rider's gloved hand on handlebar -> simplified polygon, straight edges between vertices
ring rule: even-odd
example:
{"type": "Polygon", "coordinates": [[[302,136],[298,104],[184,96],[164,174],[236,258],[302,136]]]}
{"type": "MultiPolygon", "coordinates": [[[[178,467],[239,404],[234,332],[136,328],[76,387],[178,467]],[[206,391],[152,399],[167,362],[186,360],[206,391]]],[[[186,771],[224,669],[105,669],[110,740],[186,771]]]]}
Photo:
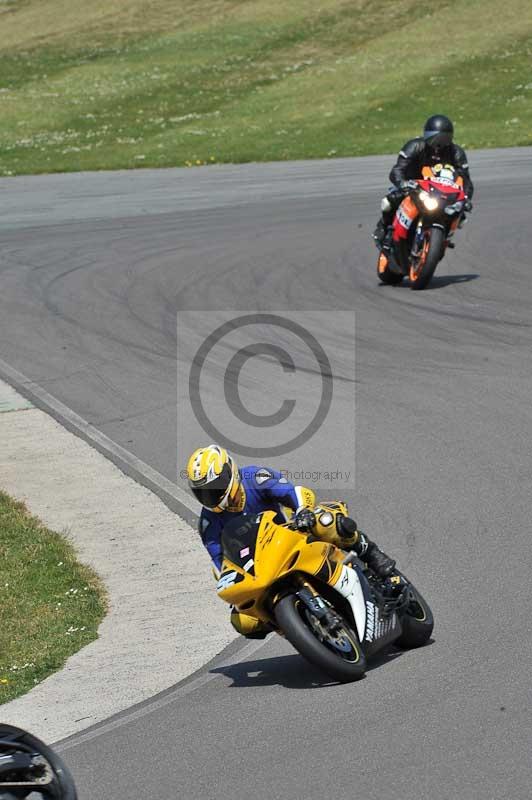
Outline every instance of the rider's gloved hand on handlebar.
{"type": "Polygon", "coordinates": [[[467,212],[471,212],[473,208],[473,205],[470,199],[468,198],[466,198],[464,204],[464,210],[467,212]]]}
{"type": "Polygon", "coordinates": [[[400,189],[405,192],[409,192],[418,188],[418,184],[416,180],[403,180],[400,185],[400,189]]]}
{"type": "Polygon", "coordinates": [[[312,530],[316,523],[316,517],[313,511],[309,508],[302,508],[295,514],[294,521],[298,530],[304,532],[312,530]]]}

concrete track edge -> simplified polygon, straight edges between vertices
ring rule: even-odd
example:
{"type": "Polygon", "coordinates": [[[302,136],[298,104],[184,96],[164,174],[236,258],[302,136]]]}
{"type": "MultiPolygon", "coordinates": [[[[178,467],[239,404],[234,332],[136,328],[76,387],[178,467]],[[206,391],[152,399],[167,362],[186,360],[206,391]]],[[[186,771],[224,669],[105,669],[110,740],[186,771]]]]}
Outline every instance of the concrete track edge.
{"type": "Polygon", "coordinates": [[[36,406],[49,414],[67,429],[87,442],[112,462],[124,473],[153,492],[173,511],[178,514],[191,526],[196,527],[200,507],[178,487],[153,468],[116,443],[80,416],[50,394],[38,384],[28,378],[0,358],[0,377],[36,406]]]}

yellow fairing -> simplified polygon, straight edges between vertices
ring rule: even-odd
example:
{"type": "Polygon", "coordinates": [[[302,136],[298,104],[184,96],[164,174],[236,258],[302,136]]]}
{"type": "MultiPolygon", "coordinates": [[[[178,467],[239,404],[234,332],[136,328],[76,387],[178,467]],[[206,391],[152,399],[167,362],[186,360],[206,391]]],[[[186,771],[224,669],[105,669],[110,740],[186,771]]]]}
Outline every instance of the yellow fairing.
{"type": "MultiPolygon", "coordinates": [[[[235,606],[238,611],[265,621],[272,621],[267,606],[263,603],[270,588],[281,579],[291,574],[314,576],[332,585],[337,581],[341,571],[341,563],[344,553],[333,544],[274,522],[275,512],[267,511],[262,514],[256,539],[254,556],[241,565],[224,558],[218,588],[218,595],[226,602],[235,606]]],[[[345,513],[345,506],[336,503],[336,507],[330,507],[330,512],[333,517],[338,513],[345,513]]],[[[338,538],[334,528],[334,534],[331,526],[331,539],[338,538]]],[[[326,507],[321,505],[320,509],[324,511],[326,507]]]]}
{"type": "Polygon", "coordinates": [[[251,636],[265,629],[262,622],[255,617],[238,611],[237,609],[233,609],[231,613],[231,623],[237,632],[245,636],[251,636]]]}

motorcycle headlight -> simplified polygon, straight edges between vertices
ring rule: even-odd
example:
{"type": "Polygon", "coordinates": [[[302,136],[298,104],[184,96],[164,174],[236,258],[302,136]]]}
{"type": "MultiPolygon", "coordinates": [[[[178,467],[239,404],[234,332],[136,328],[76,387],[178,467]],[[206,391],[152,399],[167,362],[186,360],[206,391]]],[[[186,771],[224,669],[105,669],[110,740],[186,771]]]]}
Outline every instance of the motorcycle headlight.
{"type": "Polygon", "coordinates": [[[464,205],[464,201],[459,201],[445,208],[445,212],[449,215],[453,215],[462,211],[464,205]]]}
{"type": "Polygon", "coordinates": [[[433,211],[438,208],[438,200],[425,191],[421,191],[419,194],[419,198],[423,204],[425,208],[429,211],[433,211]]]}

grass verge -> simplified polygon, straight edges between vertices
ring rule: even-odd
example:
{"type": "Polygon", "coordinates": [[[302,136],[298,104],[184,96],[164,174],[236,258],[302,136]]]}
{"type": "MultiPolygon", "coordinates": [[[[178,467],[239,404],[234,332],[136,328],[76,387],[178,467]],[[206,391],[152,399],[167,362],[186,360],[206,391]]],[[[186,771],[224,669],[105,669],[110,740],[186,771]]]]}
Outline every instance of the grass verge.
{"type": "Polygon", "coordinates": [[[458,141],[468,148],[532,144],[532,7],[529,0],[508,0],[502,13],[499,0],[441,0],[436,6],[415,0],[291,0],[146,0],[0,0],[0,174],[179,165],[360,155],[396,151],[418,131],[427,115],[445,112],[455,119],[458,141]]]}
{"type": "Polygon", "coordinates": [[[22,503],[16,502],[0,491],[0,704],[23,694],[49,675],[63,666],[67,658],[97,637],[97,629],[106,611],[105,590],[93,571],[78,562],[73,548],[64,537],[45,528],[39,520],[29,514],[22,503]]]}

